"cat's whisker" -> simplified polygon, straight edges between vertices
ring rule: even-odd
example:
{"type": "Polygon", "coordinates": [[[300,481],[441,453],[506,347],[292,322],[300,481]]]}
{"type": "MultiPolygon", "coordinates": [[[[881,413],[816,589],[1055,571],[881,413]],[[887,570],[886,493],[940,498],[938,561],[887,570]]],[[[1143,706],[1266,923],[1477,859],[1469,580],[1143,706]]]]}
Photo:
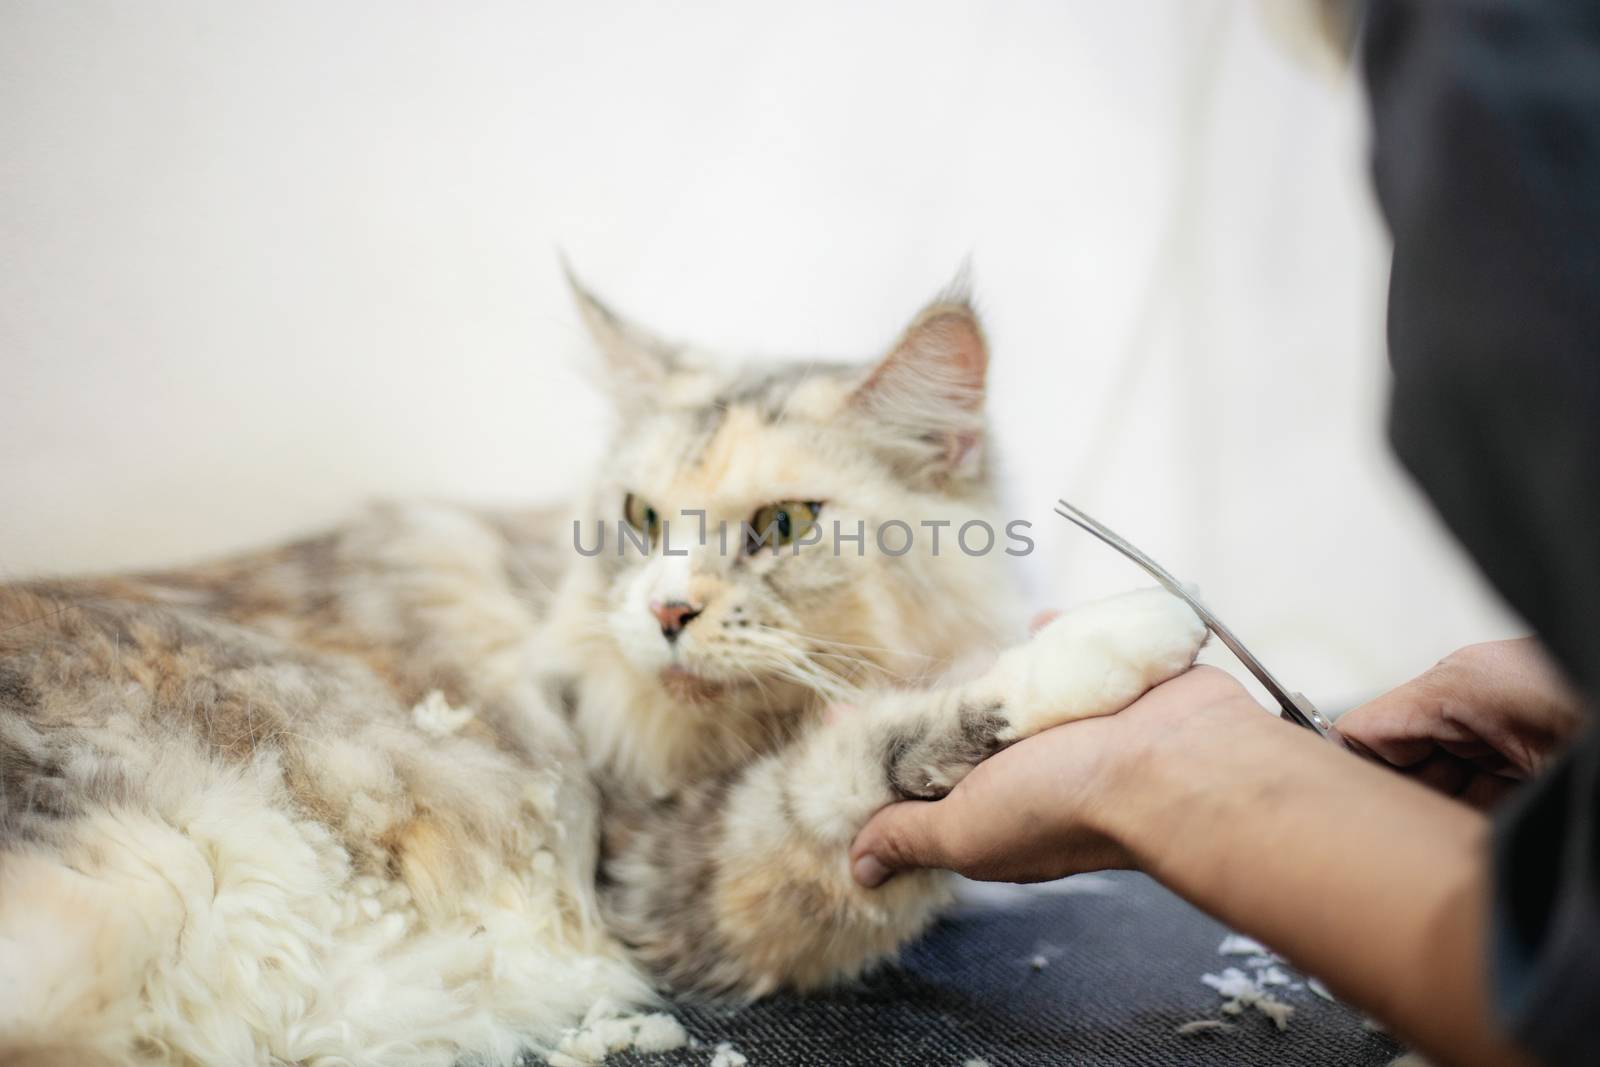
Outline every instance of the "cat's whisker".
{"type": "Polygon", "coordinates": [[[764,704],[770,707],[772,703],[772,697],[764,682],[754,671],[746,667],[741,666],[737,668],[742,674],[748,677],[761,694],[764,704]]]}
{"type": "Polygon", "coordinates": [[[831,652],[825,649],[798,649],[789,643],[776,640],[770,635],[752,635],[750,643],[784,657],[785,661],[792,665],[799,665],[813,672],[829,672],[853,684],[856,678],[862,675],[879,674],[892,678],[897,677],[895,672],[884,666],[866,658],[846,652],[831,652]],[[845,670],[840,664],[812,662],[815,657],[843,661],[843,666],[854,670],[845,670]]]}
{"type": "Polygon", "coordinates": [[[829,662],[816,664],[821,668],[852,680],[867,676],[880,676],[894,680],[901,680],[902,676],[870,660],[844,653],[835,653],[819,650],[810,650],[808,655],[838,662],[829,662]]]}
{"type": "Polygon", "coordinates": [[[815,665],[802,660],[787,659],[775,665],[778,673],[811,689],[831,701],[844,700],[859,692],[859,688],[851,684],[845,679],[824,672],[815,665]]]}
{"type": "Polygon", "coordinates": [[[895,649],[884,646],[851,643],[805,631],[761,624],[757,624],[758,629],[803,638],[809,641],[828,644],[834,647],[855,649],[865,651],[880,652],[896,656],[910,657],[930,661],[936,661],[938,657],[903,649],[895,649]]]}
{"type": "MultiPolygon", "coordinates": [[[[827,648],[808,648],[796,650],[789,643],[775,640],[777,636],[794,636],[793,632],[774,627],[760,626],[767,633],[759,636],[759,643],[791,656],[822,661],[808,664],[813,668],[831,673],[852,686],[859,687],[860,683],[873,677],[879,677],[898,683],[908,683],[914,677],[897,671],[877,660],[848,651],[832,651],[827,648]]],[[[841,649],[851,649],[855,647],[846,642],[831,642],[827,639],[814,637],[807,640],[811,644],[832,644],[841,649]]]]}

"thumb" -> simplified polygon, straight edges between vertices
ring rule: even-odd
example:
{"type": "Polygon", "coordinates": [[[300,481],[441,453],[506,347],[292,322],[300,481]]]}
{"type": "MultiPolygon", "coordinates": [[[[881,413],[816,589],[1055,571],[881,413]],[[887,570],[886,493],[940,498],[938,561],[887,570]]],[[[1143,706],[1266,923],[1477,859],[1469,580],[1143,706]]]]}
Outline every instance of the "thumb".
{"type": "Polygon", "coordinates": [[[852,877],[865,888],[877,888],[900,870],[946,866],[947,853],[937,809],[938,803],[930,801],[907,801],[890,805],[877,812],[857,836],[850,851],[852,877]]]}

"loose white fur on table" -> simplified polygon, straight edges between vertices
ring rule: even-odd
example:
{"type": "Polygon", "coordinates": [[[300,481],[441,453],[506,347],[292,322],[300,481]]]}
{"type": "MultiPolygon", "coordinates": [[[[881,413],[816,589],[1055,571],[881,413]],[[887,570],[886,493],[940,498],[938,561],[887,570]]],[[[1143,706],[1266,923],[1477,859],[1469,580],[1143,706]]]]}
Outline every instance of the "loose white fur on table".
{"type": "Polygon", "coordinates": [[[1220,975],[1207,974],[1202,977],[1202,981],[1228,1000],[1222,1006],[1222,1011],[1227,1014],[1239,1014],[1246,1008],[1254,1008],[1273,1022],[1280,1031],[1286,1029],[1295,1009],[1265,990],[1263,981],[1258,978],[1253,978],[1237,968],[1226,968],[1220,975]]]}
{"type": "Polygon", "coordinates": [[[564,1034],[557,1050],[546,1057],[550,1067],[582,1067],[602,1063],[610,1053],[632,1049],[643,1052],[660,1052],[681,1048],[689,1043],[688,1035],[677,1019],[666,1013],[640,1013],[627,1011],[623,1006],[605,998],[593,1005],[580,1026],[564,1034]]]}
{"type": "Polygon", "coordinates": [[[1176,1028],[1175,1033],[1182,1036],[1188,1036],[1202,1033],[1228,1031],[1234,1029],[1233,1024],[1214,1019],[1202,1019],[1192,1021],[1181,1025],[1176,1028]]]}
{"type": "MultiPolygon", "coordinates": [[[[1253,939],[1230,932],[1217,948],[1218,955],[1250,957],[1245,961],[1253,975],[1237,967],[1228,967],[1219,974],[1204,974],[1200,980],[1226,998],[1220,1009],[1225,1015],[1238,1016],[1251,1007],[1269,1018],[1280,1031],[1285,1030],[1296,1008],[1280,999],[1270,990],[1274,988],[1303,989],[1306,985],[1295,981],[1281,966],[1283,959],[1253,939]]],[[[1180,1025],[1175,1032],[1184,1036],[1232,1029],[1232,1025],[1220,1020],[1202,1019],[1180,1025]]],[[[1313,992],[1328,999],[1332,999],[1314,978],[1308,982],[1313,992]]]]}
{"type": "Polygon", "coordinates": [[[1256,940],[1236,934],[1228,934],[1217,949],[1219,955],[1239,955],[1259,957],[1266,957],[1274,955],[1256,940]]]}

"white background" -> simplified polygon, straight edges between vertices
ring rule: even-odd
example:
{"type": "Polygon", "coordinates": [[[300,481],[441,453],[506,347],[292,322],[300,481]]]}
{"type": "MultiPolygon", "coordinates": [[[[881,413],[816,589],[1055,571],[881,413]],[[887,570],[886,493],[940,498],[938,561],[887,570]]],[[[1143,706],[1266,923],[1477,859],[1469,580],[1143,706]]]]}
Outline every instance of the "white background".
{"type": "Polygon", "coordinates": [[[159,564],[267,541],[336,520],[375,494],[542,500],[570,492],[602,447],[608,411],[584,379],[591,360],[558,277],[558,246],[612,303],[668,334],[745,352],[874,355],[970,252],[993,346],[992,400],[1012,514],[1034,519],[1040,542],[1027,571],[1036,604],[1063,604],[1140,582],[1134,570],[1048,512],[1064,493],[1188,578],[1287,681],[1333,708],[1417,671],[1458,643],[1516,631],[1388,456],[1383,442],[1385,239],[1367,187],[1359,84],[1305,60],[1242,2],[828,3],[121,3],[0,0],[0,576],[159,564]]]}

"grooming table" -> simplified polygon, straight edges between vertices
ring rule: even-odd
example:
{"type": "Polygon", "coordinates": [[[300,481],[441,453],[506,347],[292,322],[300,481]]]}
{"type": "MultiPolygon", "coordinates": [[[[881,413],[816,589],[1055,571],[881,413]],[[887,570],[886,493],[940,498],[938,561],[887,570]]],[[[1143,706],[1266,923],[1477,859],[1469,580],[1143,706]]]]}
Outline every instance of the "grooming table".
{"type": "MultiPolygon", "coordinates": [[[[884,969],[855,988],[810,997],[778,996],[741,1009],[683,1003],[672,1008],[699,1045],[666,1054],[617,1053],[605,1061],[615,1067],[707,1067],[718,1044],[726,1041],[755,1067],[960,1067],[971,1058],[1004,1067],[1386,1067],[1402,1050],[1392,1039],[1365,1026],[1360,1013],[1317,996],[1309,987],[1272,990],[1297,1010],[1284,1032],[1253,1008],[1228,1018],[1220,1010],[1224,999],[1200,980],[1233,965],[1253,975],[1244,956],[1222,956],[1217,950],[1228,930],[1141,875],[1114,873],[1084,876],[1041,887],[972,886],[961,907],[903,954],[900,965],[884,969]],[[1229,1019],[1233,1029],[1180,1035],[1179,1025],[1205,1019],[1229,1019]]],[[[1293,982],[1304,983],[1304,976],[1283,965],[1293,982]]]]}

